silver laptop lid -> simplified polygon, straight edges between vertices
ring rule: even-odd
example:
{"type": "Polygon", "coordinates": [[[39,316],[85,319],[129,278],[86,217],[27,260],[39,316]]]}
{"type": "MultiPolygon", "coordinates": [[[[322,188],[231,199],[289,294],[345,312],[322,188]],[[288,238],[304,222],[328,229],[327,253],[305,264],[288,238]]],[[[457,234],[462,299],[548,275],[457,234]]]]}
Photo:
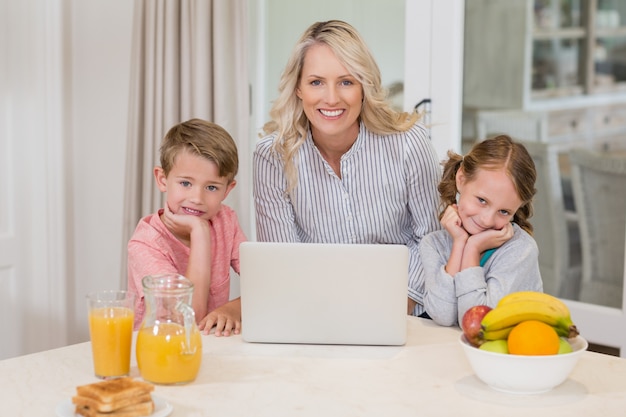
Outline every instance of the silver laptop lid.
{"type": "Polygon", "coordinates": [[[408,248],[403,245],[326,244],[246,242],[240,245],[240,279],[242,310],[242,338],[249,342],[370,345],[403,345],[406,340],[406,320],[408,273],[408,248]]]}

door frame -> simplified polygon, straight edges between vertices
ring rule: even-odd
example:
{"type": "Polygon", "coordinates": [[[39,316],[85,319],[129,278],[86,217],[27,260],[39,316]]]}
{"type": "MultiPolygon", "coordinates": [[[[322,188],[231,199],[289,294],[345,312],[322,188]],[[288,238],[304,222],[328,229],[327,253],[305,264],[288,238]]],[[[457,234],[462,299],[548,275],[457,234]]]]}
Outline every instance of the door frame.
{"type": "Polygon", "coordinates": [[[444,159],[448,150],[461,151],[462,82],[463,78],[463,41],[465,1],[406,0],[405,47],[405,84],[404,109],[411,109],[424,98],[430,98],[430,121],[431,139],[440,159],[444,159]]]}

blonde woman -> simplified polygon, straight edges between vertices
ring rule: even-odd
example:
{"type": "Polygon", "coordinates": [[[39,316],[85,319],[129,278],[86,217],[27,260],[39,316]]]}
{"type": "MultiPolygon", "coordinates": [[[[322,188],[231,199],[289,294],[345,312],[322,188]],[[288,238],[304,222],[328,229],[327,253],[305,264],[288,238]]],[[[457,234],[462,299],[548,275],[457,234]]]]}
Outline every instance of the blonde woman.
{"type": "Polygon", "coordinates": [[[308,28],[297,43],[282,75],[279,85],[279,94],[270,112],[271,120],[263,127],[266,135],[257,145],[254,154],[254,193],[258,240],[314,243],[405,244],[410,252],[407,313],[417,315],[424,313],[423,298],[424,277],[418,249],[423,235],[439,228],[437,217],[438,197],[437,184],[441,175],[436,155],[425,129],[418,121],[418,115],[394,111],[386,99],[386,91],[382,88],[379,68],[360,34],[346,22],[335,20],[315,23],[308,28]]]}

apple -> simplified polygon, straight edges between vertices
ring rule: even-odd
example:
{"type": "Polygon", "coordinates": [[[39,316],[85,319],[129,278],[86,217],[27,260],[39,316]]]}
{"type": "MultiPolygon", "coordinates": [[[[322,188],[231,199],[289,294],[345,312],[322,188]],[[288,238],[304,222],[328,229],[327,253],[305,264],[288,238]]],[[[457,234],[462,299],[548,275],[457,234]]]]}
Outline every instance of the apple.
{"type": "Polygon", "coordinates": [[[465,312],[462,319],[461,328],[468,342],[474,346],[479,346],[482,342],[480,337],[481,327],[481,322],[483,318],[492,308],[486,305],[478,305],[472,307],[465,312]]]}
{"type": "Polygon", "coordinates": [[[566,338],[561,337],[560,340],[560,344],[558,352],[558,354],[570,353],[573,352],[573,348],[569,342],[566,338]]]}
{"type": "Polygon", "coordinates": [[[509,353],[507,340],[500,339],[498,340],[490,340],[486,341],[479,346],[479,349],[493,352],[507,354],[509,353]]]}

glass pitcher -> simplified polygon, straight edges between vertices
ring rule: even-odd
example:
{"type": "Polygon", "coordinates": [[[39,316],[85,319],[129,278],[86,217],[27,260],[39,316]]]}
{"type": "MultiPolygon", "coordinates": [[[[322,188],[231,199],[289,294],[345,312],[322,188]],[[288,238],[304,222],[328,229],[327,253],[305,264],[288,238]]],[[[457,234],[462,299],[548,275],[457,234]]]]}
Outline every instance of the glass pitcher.
{"type": "Polygon", "coordinates": [[[138,332],[136,344],[136,355],[138,367],[143,379],[150,382],[160,384],[183,384],[193,381],[196,377],[200,367],[202,354],[201,336],[195,320],[195,315],[191,304],[193,285],[190,280],[181,275],[173,274],[164,274],[144,277],[142,282],[146,306],[146,312],[141,326],[138,332]]]}

